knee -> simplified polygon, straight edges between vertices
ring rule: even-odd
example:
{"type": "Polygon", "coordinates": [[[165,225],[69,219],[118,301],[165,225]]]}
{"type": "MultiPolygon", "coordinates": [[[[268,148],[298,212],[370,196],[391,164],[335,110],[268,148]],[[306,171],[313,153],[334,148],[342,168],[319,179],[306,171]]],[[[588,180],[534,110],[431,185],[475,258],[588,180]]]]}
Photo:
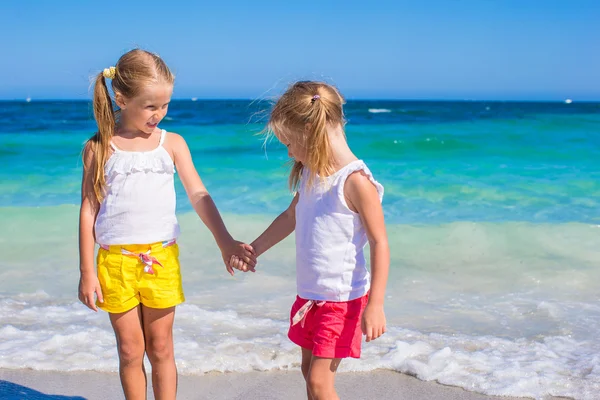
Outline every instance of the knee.
{"type": "Polygon", "coordinates": [[[143,361],[144,353],[144,343],[139,343],[134,340],[127,340],[119,342],[118,347],[119,358],[122,365],[128,366],[131,365],[142,365],[143,361]]]}
{"type": "Polygon", "coordinates": [[[147,341],[146,346],[146,350],[149,359],[151,363],[169,361],[174,359],[173,348],[173,344],[171,336],[164,336],[160,337],[154,337],[147,341]]]}
{"type": "Polygon", "coordinates": [[[311,394],[315,399],[327,398],[327,397],[333,389],[333,387],[330,387],[329,382],[321,376],[319,376],[311,371],[307,375],[307,384],[311,394]]]}

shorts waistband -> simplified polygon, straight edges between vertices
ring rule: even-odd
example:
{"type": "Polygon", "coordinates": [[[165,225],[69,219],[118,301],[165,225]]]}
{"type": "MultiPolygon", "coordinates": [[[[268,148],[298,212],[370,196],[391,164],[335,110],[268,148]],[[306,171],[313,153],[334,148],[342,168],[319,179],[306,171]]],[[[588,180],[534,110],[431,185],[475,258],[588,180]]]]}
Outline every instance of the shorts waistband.
{"type": "Polygon", "coordinates": [[[292,319],[292,326],[298,324],[296,323],[301,323],[301,326],[304,327],[305,317],[310,310],[315,305],[319,307],[323,306],[327,302],[325,301],[308,300],[295,314],[292,319]]]}
{"type": "Polygon", "coordinates": [[[101,248],[111,253],[122,253],[122,250],[124,250],[135,253],[150,251],[151,252],[155,252],[159,250],[176,244],[176,239],[170,240],[148,244],[121,245],[100,245],[100,249],[101,248]]]}

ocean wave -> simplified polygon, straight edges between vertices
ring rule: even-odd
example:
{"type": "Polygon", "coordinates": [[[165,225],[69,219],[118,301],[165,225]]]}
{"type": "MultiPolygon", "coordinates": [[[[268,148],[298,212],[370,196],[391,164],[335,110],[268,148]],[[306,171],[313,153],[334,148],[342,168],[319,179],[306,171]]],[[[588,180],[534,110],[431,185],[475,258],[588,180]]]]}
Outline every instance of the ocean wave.
{"type": "MultiPolygon", "coordinates": [[[[392,326],[383,337],[363,346],[362,360],[344,360],[339,371],[365,371],[387,369],[409,374],[426,381],[433,381],[491,395],[542,397],[550,395],[572,397],[576,399],[592,399],[600,389],[600,347],[597,342],[577,340],[569,335],[552,336],[541,339],[518,338],[514,340],[492,336],[472,336],[461,334],[426,333],[392,326]]],[[[0,368],[30,368],[38,370],[115,372],[118,367],[114,336],[106,315],[91,313],[80,304],[49,304],[47,295],[27,298],[0,300],[0,368]]],[[[244,315],[231,310],[212,311],[193,305],[185,304],[179,307],[174,331],[176,360],[180,372],[186,374],[202,374],[213,371],[226,372],[240,372],[299,369],[298,349],[286,337],[288,321],[270,318],[244,315]]]]}
{"type": "MultiPolygon", "coordinates": [[[[550,395],[592,399],[600,385],[600,307],[597,301],[597,283],[600,279],[598,246],[599,227],[576,223],[562,224],[494,223],[457,222],[438,225],[387,224],[392,253],[386,304],[388,332],[375,342],[364,344],[362,360],[344,360],[340,371],[369,371],[379,368],[400,371],[417,377],[488,394],[539,397],[550,395]]],[[[74,300],[77,278],[71,270],[77,259],[72,247],[73,224],[62,230],[56,220],[72,221],[78,207],[5,210],[7,233],[0,237],[0,244],[4,243],[0,280],[0,368],[27,368],[64,371],[116,371],[118,365],[114,336],[106,312],[93,313],[74,300]],[[43,239],[29,235],[31,231],[51,232],[43,239]],[[25,216],[33,214],[35,222],[45,217],[45,222],[32,225],[25,216]],[[39,257],[25,251],[35,245],[39,257]],[[26,293],[39,287],[46,291],[26,293]]],[[[299,368],[298,348],[286,338],[288,311],[294,294],[293,239],[287,239],[261,258],[258,272],[226,279],[219,253],[208,230],[199,226],[195,212],[178,215],[185,235],[180,238],[181,259],[188,302],[178,307],[174,331],[176,359],[181,373],[202,374],[212,371],[262,371],[299,368]]],[[[226,221],[232,221],[232,235],[254,237],[271,222],[272,216],[223,215],[226,221]]]]}
{"type": "Polygon", "coordinates": [[[391,111],[390,109],[382,108],[370,108],[369,107],[368,112],[373,113],[390,113],[391,111]]]}

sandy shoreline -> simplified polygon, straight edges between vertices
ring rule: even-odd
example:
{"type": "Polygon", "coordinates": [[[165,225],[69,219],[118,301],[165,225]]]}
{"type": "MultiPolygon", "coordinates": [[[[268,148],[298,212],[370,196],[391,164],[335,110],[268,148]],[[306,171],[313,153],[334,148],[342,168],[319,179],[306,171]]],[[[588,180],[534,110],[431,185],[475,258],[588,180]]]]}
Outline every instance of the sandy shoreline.
{"type": "MultiPolygon", "coordinates": [[[[124,399],[117,374],[90,372],[48,372],[44,371],[0,369],[0,399],[65,400],[99,399],[108,400],[124,399]]],[[[234,373],[217,373],[200,376],[180,375],[178,399],[187,400],[209,399],[214,400],[281,400],[299,400],[306,399],[302,379],[299,371],[275,371],[269,372],[234,373]]],[[[487,396],[466,391],[460,388],[446,386],[431,382],[424,382],[406,375],[389,371],[378,370],[373,372],[359,373],[339,373],[337,380],[338,393],[342,399],[445,400],[482,400],[486,399],[513,400],[518,398],[487,396]]],[[[154,399],[150,392],[149,399],[154,399]]]]}

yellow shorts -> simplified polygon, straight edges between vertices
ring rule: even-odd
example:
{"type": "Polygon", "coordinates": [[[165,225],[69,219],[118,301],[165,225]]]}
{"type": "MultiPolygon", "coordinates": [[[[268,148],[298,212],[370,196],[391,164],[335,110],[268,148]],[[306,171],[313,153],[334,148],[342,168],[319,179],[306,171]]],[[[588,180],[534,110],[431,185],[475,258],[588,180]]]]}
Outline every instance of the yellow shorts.
{"type": "Polygon", "coordinates": [[[175,306],[185,301],[180,270],[178,245],[159,242],[154,244],[144,245],[117,245],[99,248],[97,259],[98,276],[102,291],[104,303],[96,302],[98,307],[110,313],[122,313],[135,307],[140,303],[147,307],[163,309],[175,306]],[[147,272],[146,265],[141,258],[143,253],[161,264],[153,263],[151,273],[147,272]]]}

